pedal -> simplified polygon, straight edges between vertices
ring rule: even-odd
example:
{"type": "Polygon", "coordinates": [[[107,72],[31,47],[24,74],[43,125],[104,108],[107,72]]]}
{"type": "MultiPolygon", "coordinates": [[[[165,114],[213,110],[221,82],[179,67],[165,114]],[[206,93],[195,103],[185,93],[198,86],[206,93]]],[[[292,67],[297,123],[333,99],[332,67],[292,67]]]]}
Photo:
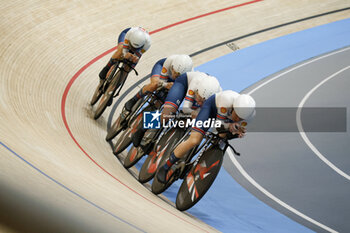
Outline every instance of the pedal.
{"type": "Polygon", "coordinates": [[[121,113],[121,124],[123,124],[126,120],[130,113],[130,111],[128,111],[124,108],[121,113]]]}
{"type": "Polygon", "coordinates": [[[184,161],[177,162],[180,163],[177,166],[177,167],[179,170],[179,176],[180,174],[179,178],[184,179],[184,177],[187,175],[188,171],[193,167],[191,166],[186,165],[184,161]]]}
{"type": "Polygon", "coordinates": [[[168,175],[168,181],[170,181],[172,179],[176,180],[180,178],[182,169],[185,163],[182,161],[180,162],[178,162],[173,165],[168,172],[167,177],[168,175]]]}

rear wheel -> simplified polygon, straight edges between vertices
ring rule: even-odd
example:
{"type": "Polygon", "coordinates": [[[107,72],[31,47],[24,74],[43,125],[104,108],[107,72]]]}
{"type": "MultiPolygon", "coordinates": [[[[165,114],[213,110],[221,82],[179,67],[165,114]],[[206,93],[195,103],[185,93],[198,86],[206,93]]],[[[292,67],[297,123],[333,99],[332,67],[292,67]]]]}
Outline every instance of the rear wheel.
{"type": "Polygon", "coordinates": [[[111,140],[122,131],[123,127],[123,125],[121,125],[122,117],[120,114],[119,116],[108,131],[106,138],[107,141],[111,140]]]}
{"type": "Polygon", "coordinates": [[[131,126],[132,122],[135,120],[138,115],[138,112],[143,105],[145,105],[146,101],[145,101],[141,98],[136,102],[131,111],[127,116],[127,110],[123,109],[122,112],[113,124],[108,130],[108,132],[106,138],[107,141],[111,140],[116,136],[125,128],[129,126],[131,126]],[[123,121],[127,121],[131,123],[123,122],[123,121]],[[122,114],[124,114],[124,117],[122,117],[122,114]],[[121,124],[122,122],[124,123],[122,124],[121,124]],[[141,107],[139,106],[142,105],[141,107]]]}
{"type": "MultiPolygon", "coordinates": [[[[158,194],[163,192],[175,181],[174,179],[174,175],[179,175],[176,173],[180,170],[174,170],[175,166],[174,166],[169,170],[168,175],[171,178],[167,179],[170,180],[165,184],[162,183],[158,181],[157,177],[157,173],[160,167],[162,167],[170,156],[171,152],[174,150],[174,146],[178,143],[185,133],[186,132],[182,129],[176,129],[175,131],[175,135],[172,137],[170,142],[167,143],[171,144],[169,146],[169,150],[167,150],[165,154],[161,158],[157,168],[157,172],[154,175],[154,179],[152,183],[152,191],[154,194],[158,194]]],[[[189,153],[192,152],[191,150],[189,153]]],[[[186,157],[187,156],[183,157],[186,158],[186,157]]]]}
{"type": "Polygon", "coordinates": [[[113,96],[116,90],[115,87],[112,86],[112,85],[108,87],[105,94],[103,95],[95,112],[94,117],[95,120],[99,118],[103,113],[107,106],[111,104],[112,103],[108,104],[111,100],[112,101],[113,96]]]}
{"type": "Polygon", "coordinates": [[[215,146],[207,150],[203,154],[196,165],[192,167],[184,179],[181,185],[177,195],[176,202],[176,208],[182,211],[186,210],[190,208],[198,202],[205,194],[211,186],[220,170],[223,160],[224,152],[215,146]]]}
{"type": "Polygon", "coordinates": [[[112,80],[107,89],[103,95],[95,112],[94,117],[95,120],[99,118],[108,106],[111,105],[112,99],[113,101],[113,96],[120,84],[119,84],[118,80],[120,77],[121,72],[119,70],[116,75],[112,80]]]}
{"type": "Polygon", "coordinates": [[[151,189],[152,193],[157,194],[159,194],[165,191],[175,180],[175,176],[173,176],[177,173],[173,173],[177,171],[178,170],[171,169],[170,171],[169,169],[168,176],[170,177],[166,183],[164,184],[158,181],[156,173],[152,183],[151,189]]]}

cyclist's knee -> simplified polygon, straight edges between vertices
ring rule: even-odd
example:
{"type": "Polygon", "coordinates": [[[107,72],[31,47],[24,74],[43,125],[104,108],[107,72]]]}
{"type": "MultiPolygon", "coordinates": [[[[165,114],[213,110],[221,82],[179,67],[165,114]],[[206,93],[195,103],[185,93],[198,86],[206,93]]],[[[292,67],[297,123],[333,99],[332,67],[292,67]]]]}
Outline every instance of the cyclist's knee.
{"type": "Polygon", "coordinates": [[[172,106],[170,105],[164,105],[164,106],[162,113],[161,117],[162,121],[163,119],[167,121],[170,119],[171,115],[175,114],[177,110],[172,106]]]}
{"type": "Polygon", "coordinates": [[[189,146],[190,144],[192,148],[193,147],[199,145],[203,137],[200,133],[192,131],[191,135],[188,139],[188,141],[187,139],[189,146]]]}

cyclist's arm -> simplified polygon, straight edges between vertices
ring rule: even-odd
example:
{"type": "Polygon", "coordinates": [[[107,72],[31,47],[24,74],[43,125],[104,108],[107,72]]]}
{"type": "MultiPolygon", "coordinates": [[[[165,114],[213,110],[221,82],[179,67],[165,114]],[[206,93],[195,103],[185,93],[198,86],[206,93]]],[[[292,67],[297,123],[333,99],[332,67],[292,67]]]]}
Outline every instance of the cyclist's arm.
{"type": "Polygon", "coordinates": [[[189,92],[188,92],[185,97],[183,107],[182,109],[185,114],[189,114],[193,111],[192,107],[195,100],[194,101],[194,96],[189,94],[189,92]]]}
{"type": "Polygon", "coordinates": [[[145,44],[141,49],[139,52],[140,58],[151,46],[151,41],[149,36],[148,36],[145,44]]]}
{"type": "Polygon", "coordinates": [[[161,82],[158,76],[152,76],[150,80],[151,82],[151,86],[153,91],[157,89],[161,83],[161,82]]]}
{"type": "MultiPolygon", "coordinates": [[[[186,95],[184,99],[183,110],[185,113],[190,114],[193,110],[193,108],[192,108],[195,101],[195,94],[194,90],[195,90],[197,85],[198,85],[197,81],[195,79],[191,79],[189,83],[188,88],[186,95]]],[[[189,76],[188,78],[190,78],[189,76]]]]}
{"type": "Polygon", "coordinates": [[[121,58],[122,60],[129,51],[130,49],[129,41],[127,37],[128,35],[128,34],[127,32],[125,39],[123,43],[121,58]]]}

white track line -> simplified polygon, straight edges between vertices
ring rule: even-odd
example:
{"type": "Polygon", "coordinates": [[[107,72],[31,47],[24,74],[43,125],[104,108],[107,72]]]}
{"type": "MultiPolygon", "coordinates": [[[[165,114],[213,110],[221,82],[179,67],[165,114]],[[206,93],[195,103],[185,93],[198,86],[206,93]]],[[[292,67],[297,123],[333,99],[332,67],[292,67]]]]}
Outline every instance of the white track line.
{"type": "Polygon", "coordinates": [[[260,185],[247,173],[236,159],[230,148],[226,153],[227,153],[229,157],[240,172],[249,182],[268,197],[290,211],[304,219],[310,222],[327,231],[334,233],[338,232],[334,230],[323,224],[319,222],[300,212],[289,205],[282,201],[278,198],[265,189],[260,185]]]}
{"type": "Polygon", "coordinates": [[[247,94],[251,95],[252,93],[256,91],[262,87],[275,80],[286,74],[304,66],[314,62],[322,59],[333,55],[339,53],[346,51],[350,49],[350,47],[347,47],[347,48],[336,51],[314,59],[310,60],[307,62],[301,64],[292,68],[291,69],[281,73],[273,78],[272,78],[261,84],[249,92],[245,94],[247,94]]]}
{"type": "Polygon", "coordinates": [[[332,163],[324,156],[319,151],[311,142],[304,131],[301,120],[301,109],[307,100],[312,94],[313,92],[326,82],[335,77],[339,74],[346,70],[350,68],[350,66],[348,66],[344,68],[333,74],[325,79],[308,92],[304,97],[300,103],[296,114],[297,127],[301,136],[305,142],[310,148],[319,158],[336,172],[340,175],[349,180],[350,180],[350,176],[337,167],[332,163]]]}
{"type": "MultiPolygon", "coordinates": [[[[338,232],[321,223],[309,217],[295,209],[279,199],[261,186],[248,174],[236,159],[231,150],[228,150],[227,153],[234,164],[243,176],[254,186],[263,193],[274,201],[295,214],[306,220],[327,231],[332,232],[338,232]]],[[[307,62],[294,67],[289,70],[285,71],[271,79],[270,79],[256,87],[246,94],[251,94],[259,89],[264,86],[282,76],[299,68],[314,62],[333,55],[346,51],[350,49],[350,47],[344,49],[333,52],[317,58],[310,60],[307,62]]]]}

